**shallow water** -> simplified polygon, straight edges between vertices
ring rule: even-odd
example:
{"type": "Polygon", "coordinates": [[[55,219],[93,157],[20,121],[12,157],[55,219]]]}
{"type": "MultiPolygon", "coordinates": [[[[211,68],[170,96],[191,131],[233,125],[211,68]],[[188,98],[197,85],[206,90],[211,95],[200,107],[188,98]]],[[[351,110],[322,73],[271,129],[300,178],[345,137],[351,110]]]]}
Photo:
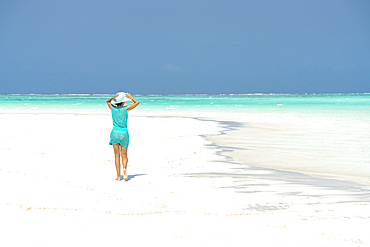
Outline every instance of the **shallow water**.
{"type": "MultiPolygon", "coordinates": [[[[136,115],[151,115],[155,116],[159,115],[174,116],[203,116],[206,112],[208,116],[217,116],[221,114],[225,117],[239,117],[235,114],[257,114],[261,112],[265,113],[276,114],[293,112],[310,113],[326,113],[334,111],[339,111],[343,113],[348,113],[354,111],[366,113],[370,108],[370,94],[346,94],[292,95],[268,95],[253,94],[249,95],[149,95],[135,96],[141,101],[140,110],[135,112],[136,115]]],[[[112,95],[2,95],[0,96],[0,113],[70,113],[93,114],[97,113],[106,114],[107,110],[105,100],[112,95]]]]}
{"type": "MultiPolygon", "coordinates": [[[[228,154],[236,160],[245,164],[301,172],[321,177],[337,178],[350,181],[370,184],[370,94],[330,94],[308,95],[272,95],[252,94],[250,95],[141,95],[137,96],[141,103],[138,108],[129,113],[133,116],[166,116],[191,117],[221,121],[232,121],[240,123],[237,130],[227,132],[223,135],[209,136],[213,142],[230,150],[228,154]]],[[[111,95],[0,95],[0,114],[12,113],[35,114],[111,114],[104,101],[111,95]]]]}

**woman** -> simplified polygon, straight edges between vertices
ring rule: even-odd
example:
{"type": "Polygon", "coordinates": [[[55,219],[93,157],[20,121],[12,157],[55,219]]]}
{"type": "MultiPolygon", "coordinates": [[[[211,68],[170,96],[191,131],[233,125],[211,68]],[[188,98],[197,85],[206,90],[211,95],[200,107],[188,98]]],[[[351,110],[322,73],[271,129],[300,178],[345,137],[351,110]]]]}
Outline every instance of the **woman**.
{"type": "Polygon", "coordinates": [[[125,182],[128,178],[127,171],[127,165],[128,161],[127,154],[127,150],[129,143],[129,136],[127,128],[127,124],[128,112],[136,107],[140,102],[128,93],[118,93],[118,94],[110,98],[106,101],[111,111],[113,123],[113,128],[110,135],[110,140],[109,144],[113,146],[115,157],[115,164],[117,172],[117,181],[121,181],[120,172],[120,155],[122,158],[123,169],[124,177],[125,182]],[[126,106],[124,105],[127,100],[132,100],[134,103],[126,106]]]}

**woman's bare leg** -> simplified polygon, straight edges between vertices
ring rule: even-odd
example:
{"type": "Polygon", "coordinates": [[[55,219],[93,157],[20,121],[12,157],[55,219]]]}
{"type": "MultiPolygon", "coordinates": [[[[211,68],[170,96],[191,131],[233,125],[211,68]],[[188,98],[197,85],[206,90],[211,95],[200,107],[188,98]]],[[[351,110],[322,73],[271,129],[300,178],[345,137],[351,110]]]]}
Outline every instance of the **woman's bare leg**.
{"type": "Polygon", "coordinates": [[[120,173],[120,146],[122,145],[118,144],[113,144],[114,153],[115,157],[115,163],[117,174],[117,179],[115,180],[119,181],[121,180],[120,173]]]}
{"type": "Polygon", "coordinates": [[[127,180],[128,179],[127,170],[128,157],[127,156],[127,148],[122,146],[121,147],[121,154],[123,167],[124,171],[123,170],[124,174],[124,180],[127,180]]]}

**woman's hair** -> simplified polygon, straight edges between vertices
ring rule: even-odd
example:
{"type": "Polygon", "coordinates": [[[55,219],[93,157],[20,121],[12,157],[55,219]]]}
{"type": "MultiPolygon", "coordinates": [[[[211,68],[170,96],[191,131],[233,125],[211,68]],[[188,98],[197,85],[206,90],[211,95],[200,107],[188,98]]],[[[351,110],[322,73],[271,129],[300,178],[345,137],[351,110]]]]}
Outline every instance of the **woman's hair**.
{"type": "Polygon", "coordinates": [[[115,105],[120,107],[125,103],[123,102],[119,102],[121,103],[118,103],[115,105]]]}

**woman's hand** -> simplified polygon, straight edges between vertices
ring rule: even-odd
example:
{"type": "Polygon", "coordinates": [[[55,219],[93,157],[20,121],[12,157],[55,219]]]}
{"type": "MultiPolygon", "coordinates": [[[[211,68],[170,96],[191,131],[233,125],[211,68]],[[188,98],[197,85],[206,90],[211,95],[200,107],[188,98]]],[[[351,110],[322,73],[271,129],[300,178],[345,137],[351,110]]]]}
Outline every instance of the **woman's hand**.
{"type": "Polygon", "coordinates": [[[136,98],[132,97],[130,93],[126,93],[126,97],[130,98],[134,103],[129,105],[126,107],[127,111],[129,111],[133,109],[140,103],[136,98]]]}
{"type": "Polygon", "coordinates": [[[108,99],[106,102],[109,108],[110,110],[111,108],[111,100],[112,100],[118,97],[120,95],[118,94],[108,99]]]}

